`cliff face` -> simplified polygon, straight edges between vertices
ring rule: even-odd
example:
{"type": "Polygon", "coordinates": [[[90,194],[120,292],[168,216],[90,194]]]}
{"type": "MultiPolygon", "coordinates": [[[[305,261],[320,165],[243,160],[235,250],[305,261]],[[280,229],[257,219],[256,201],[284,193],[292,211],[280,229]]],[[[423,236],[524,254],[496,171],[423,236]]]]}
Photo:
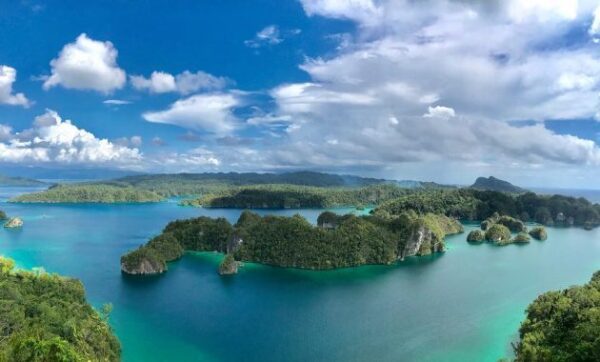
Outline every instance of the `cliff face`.
{"type": "Polygon", "coordinates": [[[143,247],[125,255],[121,259],[121,269],[123,273],[134,275],[142,275],[159,274],[164,272],[168,269],[165,260],[154,249],[147,247],[143,247]]]}
{"type": "Polygon", "coordinates": [[[429,214],[418,218],[405,234],[405,239],[400,241],[398,256],[401,260],[408,256],[422,256],[445,251],[445,243],[444,239],[446,235],[458,233],[463,231],[462,225],[458,221],[444,216],[429,214]]]}
{"type": "Polygon", "coordinates": [[[159,274],[165,272],[166,270],[165,266],[160,263],[157,263],[147,259],[142,259],[138,264],[134,266],[128,265],[121,263],[121,269],[124,273],[134,275],[144,275],[159,274]]]}
{"type": "Polygon", "coordinates": [[[443,240],[437,240],[436,235],[428,228],[421,224],[412,231],[399,252],[399,257],[402,261],[406,256],[417,256],[428,255],[435,252],[443,252],[445,249],[445,245],[443,240]]]}

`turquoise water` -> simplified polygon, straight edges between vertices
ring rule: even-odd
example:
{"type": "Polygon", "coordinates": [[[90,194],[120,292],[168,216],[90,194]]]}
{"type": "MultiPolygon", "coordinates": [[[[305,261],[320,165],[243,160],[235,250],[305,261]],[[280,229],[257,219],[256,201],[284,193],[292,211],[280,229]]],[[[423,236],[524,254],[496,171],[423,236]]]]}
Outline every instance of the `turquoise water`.
{"type": "MultiPolygon", "coordinates": [[[[241,210],[210,210],[180,207],[174,202],[139,205],[20,205],[1,202],[0,207],[11,215],[24,217],[25,225],[22,230],[0,230],[0,253],[15,258],[21,267],[43,266],[46,270],[80,278],[85,285],[89,300],[97,306],[110,301],[114,306],[111,321],[122,343],[124,361],[302,361],[313,360],[344,361],[493,361],[508,355],[526,306],[541,292],[587,281],[595,270],[600,269],[600,230],[550,229],[548,241],[500,248],[487,245],[467,245],[464,234],[448,238],[448,251],[441,255],[411,259],[394,266],[374,266],[323,272],[292,270],[247,264],[237,276],[223,278],[217,275],[216,268],[222,257],[214,253],[191,253],[169,266],[169,272],[159,277],[135,278],[120,275],[119,258],[121,254],[142,244],[171,220],[201,215],[222,216],[234,222],[241,210]]],[[[1,189],[0,201],[24,189],[1,189]]],[[[314,222],[321,210],[302,210],[302,214],[314,222]]],[[[290,215],[298,210],[262,212],[290,215]]]]}

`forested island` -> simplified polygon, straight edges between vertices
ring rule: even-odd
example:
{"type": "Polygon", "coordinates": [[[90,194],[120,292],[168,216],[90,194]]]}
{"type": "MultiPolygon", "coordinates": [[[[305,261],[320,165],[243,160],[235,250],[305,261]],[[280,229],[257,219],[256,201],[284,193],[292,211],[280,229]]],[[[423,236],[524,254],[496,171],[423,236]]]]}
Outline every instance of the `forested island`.
{"type": "Polygon", "coordinates": [[[10,187],[14,187],[43,186],[47,184],[44,182],[33,179],[22,177],[15,177],[3,175],[0,174],[0,186],[6,187],[6,186],[10,187]]]}
{"type": "Polygon", "coordinates": [[[419,215],[414,212],[406,212],[392,218],[382,218],[374,216],[337,215],[330,212],[323,212],[318,219],[318,225],[314,226],[298,214],[291,217],[268,216],[262,217],[249,211],[244,211],[235,225],[222,218],[213,219],[206,217],[171,222],[167,225],[162,234],[152,239],[145,245],[121,257],[122,272],[129,274],[157,274],[167,270],[167,262],[180,258],[184,251],[218,251],[231,256],[225,262],[239,261],[256,262],[275,266],[321,270],[356,266],[368,264],[390,264],[409,256],[427,255],[445,250],[444,237],[449,234],[462,232],[463,228],[457,221],[445,216],[430,214],[419,215]]]}
{"type": "Polygon", "coordinates": [[[0,361],[32,362],[45,361],[119,361],[121,350],[120,344],[108,323],[109,306],[104,306],[100,312],[95,311],[86,301],[83,285],[76,280],[48,274],[42,271],[29,271],[15,270],[13,260],[0,257],[0,361]]]}
{"type": "Polygon", "coordinates": [[[390,184],[381,184],[359,187],[322,187],[276,184],[266,184],[225,188],[216,192],[206,194],[199,198],[182,201],[182,205],[197,206],[208,208],[270,209],[303,208],[326,208],[346,206],[360,207],[366,205],[375,205],[411,192],[409,189],[403,188],[390,184]]]}
{"type": "Polygon", "coordinates": [[[396,214],[408,210],[414,210],[419,213],[431,213],[440,214],[466,221],[479,221],[487,219],[495,213],[515,218],[525,222],[534,222],[548,226],[577,226],[587,228],[592,228],[600,225],[600,204],[594,204],[583,198],[577,198],[559,195],[540,195],[530,192],[519,194],[512,194],[494,191],[481,191],[473,189],[463,189],[451,190],[431,189],[433,190],[416,191],[383,203],[373,211],[377,215],[396,214]]]}
{"type": "Polygon", "coordinates": [[[158,202],[165,198],[151,191],[134,188],[135,187],[104,184],[66,184],[62,185],[55,185],[46,190],[39,192],[21,195],[10,200],[10,202],[27,203],[131,203],[158,202]]]}
{"type": "Polygon", "coordinates": [[[553,291],[541,295],[527,308],[526,317],[519,330],[520,340],[515,347],[516,361],[600,361],[600,272],[596,272],[588,283],[582,286],[576,286],[560,291],[553,291]]]}
{"type": "Polygon", "coordinates": [[[272,173],[213,173],[191,174],[165,174],[130,176],[107,181],[87,182],[57,185],[45,191],[22,195],[11,200],[11,202],[66,203],[88,202],[103,203],[128,202],[152,202],[161,201],[169,197],[180,196],[201,196],[185,204],[196,206],[215,207],[231,207],[232,203],[261,207],[265,204],[277,207],[287,207],[292,204],[296,207],[318,207],[365,202],[382,199],[373,192],[374,188],[381,187],[384,192],[417,189],[442,188],[446,186],[428,182],[408,181],[394,181],[346,175],[339,175],[305,171],[276,174],[272,173]],[[370,197],[352,190],[365,188],[370,197]],[[325,191],[336,194],[324,197],[325,191]],[[254,195],[247,194],[254,191],[254,195]]]}

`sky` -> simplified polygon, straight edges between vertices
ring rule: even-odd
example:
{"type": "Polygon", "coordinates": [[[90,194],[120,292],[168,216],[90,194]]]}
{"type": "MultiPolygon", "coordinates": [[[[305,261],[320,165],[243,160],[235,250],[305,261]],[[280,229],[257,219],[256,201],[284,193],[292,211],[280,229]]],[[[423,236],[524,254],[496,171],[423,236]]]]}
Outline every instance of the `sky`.
{"type": "Polygon", "coordinates": [[[584,0],[381,0],[79,1],[0,0],[0,170],[18,165],[62,169],[113,169],[149,172],[275,171],[310,170],[398,179],[411,179],[469,185],[479,175],[493,175],[523,186],[548,187],[599,188],[600,171],[600,2],[584,0]]]}

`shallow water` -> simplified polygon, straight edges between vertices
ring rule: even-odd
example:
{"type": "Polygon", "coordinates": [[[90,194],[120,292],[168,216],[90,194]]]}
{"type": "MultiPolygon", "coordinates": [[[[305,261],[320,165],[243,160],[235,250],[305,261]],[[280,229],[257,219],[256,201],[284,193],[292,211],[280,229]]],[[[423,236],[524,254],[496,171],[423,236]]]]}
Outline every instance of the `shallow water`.
{"type": "MultiPolygon", "coordinates": [[[[393,266],[373,266],[322,272],[283,269],[247,263],[238,275],[224,278],[217,275],[216,268],[222,257],[215,253],[189,253],[182,260],[170,264],[168,273],[159,277],[139,278],[123,276],[118,268],[121,254],[144,243],[170,220],[202,215],[221,216],[235,222],[241,210],[201,209],[177,206],[174,202],[138,205],[36,205],[8,204],[1,202],[0,207],[10,215],[22,217],[26,223],[22,230],[0,230],[0,253],[15,258],[21,267],[43,266],[46,270],[79,278],[85,285],[89,300],[97,306],[110,301],[114,306],[111,321],[122,343],[124,361],[216,361],[243,360],[247,361],[366,360],[393,361],[493,361],[508,355],[526,306],[541,292],[587,281],[600,266],[600,231],[549,228],[549,239],[544,242],[533,241],[529,245],[498,247],[466,244],[465,234],[448,237],[448,251],[441,255],[410,259],[393,266]]],[[[299,212],[314,222],[321,210],[273,210],[259,212],[289,215],[299,212]]],[[[25,190],[1,189],[0,199],[25,190]]]]}

